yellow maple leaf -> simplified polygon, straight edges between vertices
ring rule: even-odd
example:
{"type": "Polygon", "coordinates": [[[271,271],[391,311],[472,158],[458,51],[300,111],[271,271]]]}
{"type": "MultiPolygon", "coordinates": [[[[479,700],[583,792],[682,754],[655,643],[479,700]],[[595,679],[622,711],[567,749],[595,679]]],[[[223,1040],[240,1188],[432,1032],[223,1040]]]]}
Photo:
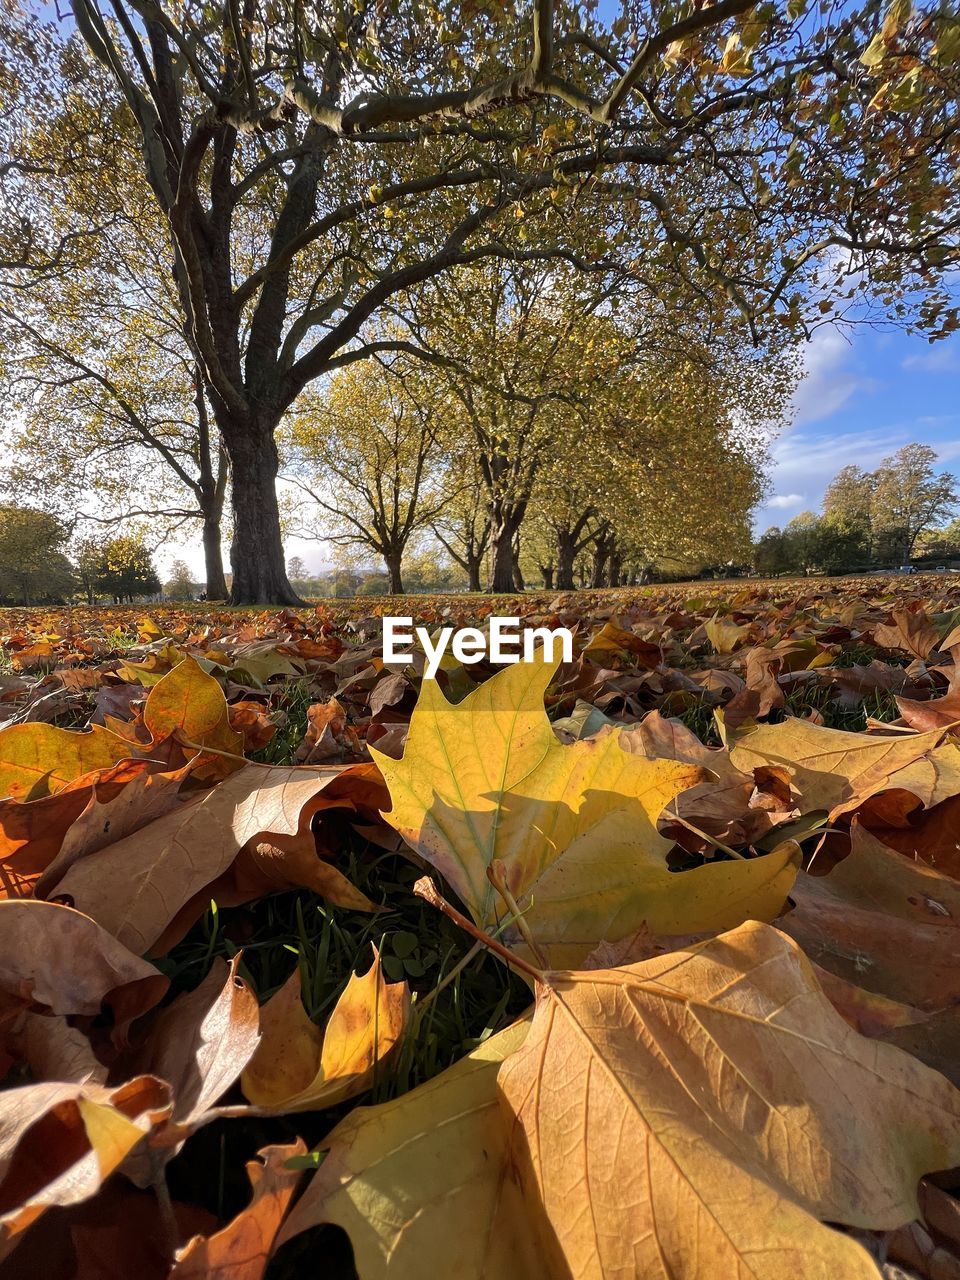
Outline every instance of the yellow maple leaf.
{"type": "Polygon", "coordinates": [[[454,706],[447,702],[435,681],[424,681],[400,762],[372,751],[390,790],[393,809],[384,816],[421,858],[442,874],[483,928],[497,928],[502,906],[486,872],[497,859],[536,941],[554,965],[577,965],[601,939],[615,940],[645,924],[654,932],[668,934],[729,928],[749,918],[773,919],[782,907],[799,865],[797,847],[787,843],[761,859],[710,863],[679,875],[669,870],[665,858],[672,844],[657,832],[656,820],[677,794],[705,777],[699,768],[672,760],[649,760],[624,751],[615,728],[566,746],[557,741],[544,709],[543,696],[556,665],[539,662],[510,665],[454,706]]]}

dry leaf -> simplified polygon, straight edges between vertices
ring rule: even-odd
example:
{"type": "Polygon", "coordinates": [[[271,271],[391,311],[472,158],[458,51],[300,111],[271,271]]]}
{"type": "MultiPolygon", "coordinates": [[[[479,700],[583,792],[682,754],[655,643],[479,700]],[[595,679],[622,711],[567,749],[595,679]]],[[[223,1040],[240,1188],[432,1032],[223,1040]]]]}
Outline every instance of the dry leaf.
{"type": "Polygon", "coordinates": [[[781,766],[790,770],[792,786],[798,791],[800,812],[843,810],[858,799],[874,793],[890,783],[889,777],[935,750],[945,734],[942,729],[915,735],[869,735],[827,728],[790,717],[782,723],[758,726],[737,737],[730,754],[732,765],[746,773],[762,766],[781,766]]]}
{"type": "Polygon", "coordinates": [[[130,1021],[160,1001],[170,982],[155,967],[135,955],[89,917],[66,906],[38,901],[0,901],[0,1001],[44,1006],[56,1015],[99,1014],[104,1003],[111,1008],[115,1021],[115,1036],[121,1038],[130,1021]]]}
{"type": "Polygon", "coordinates": [[[385,816],[422,859],[441,872],[481,926],[494,928],[502,906],[486,873],[495,858],[503,863],[511,893],[526,910],[525,921],[553,963],[579,963],[601,939],[615,940],[646,923],[654,932],[668,934],[717,930],[751,917],[774,918],[788,893],[798,865],[798,851],[792,845],[755,860],[710,863],[679,875],[668,871],[665,859],[671,844],[656,832],[657,818],[678,792],[701,781],[701,770],[672,761],[650,761],[623,750],[614,729],[566,746],[558,742],[543,708],[543,696],[554,667],[540,662],[508,666],[456,705],[447,702],[434,681],[424,681],[400,762],[372,751],[390,790],[394,808],[385,816]]]}
{"type": "Polygon", "coordinates": [[[155,944],[183,907],[229,868],[247,842],[294,835],[306,830],[320,805],[323,789],[340,775],[343,767],[287,767],[247,764],[198,800],[152,823],[149,827],[76,862],[56,886],[57,896],[68,896],[78,908],[89,913],[130,948],[143,954],[155,944]]]}
{"type": "Polygon", "coordinates": [[[885,847],[874,835],[855,824],[851,831],[852,851],[825,876],[800,875],[792,894],[797,906],[779,923],[816,963],[858,986],[920,1009],[935,1010],[960,1001],[960,883],[885,847]]]}
{"type": "Polygon", "coordinates": [[[402,1038],[406,1025],[410,995],[405,982],[390,984],[383,979],[379,955],[374,948],[374,963],[363,977],[352,975],[322,1030],[308,1016],[301,1002],[299,968],[261,1009],[262,1040],[242,1078],[243,1093],[252,1104],[285,1112],[327,1108],[370,1087],[376,1070],[402,1038]]]}
{"type": "Polygon", "coordinates": [[[76,1204],[91,1197],[149,1130],[170,1114],[169,1090],[164,1083],[150,1077],[139,1077],[112,1089],[95,1084],[41,1083],[0,1093],[0,1259],[15,1246],[18,1237],[50,1207],[76,1204]]]}
{"type": "Polygon", "coordinates": [[[176,1261],[170,1273],[170,1280],[261,1280],[270,1257],[274,1241],[301,1176],[300,1172],[285,1168],[287,1160],[306,1154],[306,1146],[299,1138],[295,1143],[284,1146],[269,1146],[258,1152],[258,1160],[248,1162],[246,1168],[252,1189],[251,1203],[224,1228],[211,1236],[196,1236],[177,1252],[176,1261]]]}
{"type": "Polygon", "coordinates": [[[403,1096],[380,1106],[357,1108],[333,1130],[325,1144],[330,1149],[280,1231],[279,1245],[319,1223],[334,1223],[349,1234],[359,1275],[366,1277],[390,1276],[392,1280],[422,1280],[427,1258],[442,1258],[444,1274],[459,1280],[547,1280],[547,1272],[529,1224],[510,1162],[495,1078],[502,1060],[521,1046],[529,1024],[521,1022],[492,1037],[447,1071],[403,1096]]]}
{"type": "Polygon", "coordinates": [[[502,1065],[499,1079],[506,1106],[516,1118],[514,1148],[529,1211],[555,1273],[583,1276],[628,1275],[693,1280],[739,1275],[780,1280],[785,1276],[834,1280],[878,1275],[867,1254],[849,1238],[818,1225],[817,1218],[873,1229],[895,1228],[918,1216],[916,1185],[922,1174],[960,1160],[960,1090],[895,1048],[862,1038],[833,1010],[799,949],[781,933],[763,924],[749,923],[699,946],[616,970],[548,974],[539,987],[533,1026],[522,1048],[502,1065]]]}

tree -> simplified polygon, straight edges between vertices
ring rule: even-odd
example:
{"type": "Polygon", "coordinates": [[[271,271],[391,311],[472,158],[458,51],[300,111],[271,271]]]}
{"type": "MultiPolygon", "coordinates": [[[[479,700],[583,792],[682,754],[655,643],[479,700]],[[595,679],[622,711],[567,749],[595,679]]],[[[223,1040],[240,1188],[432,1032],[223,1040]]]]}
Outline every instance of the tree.
{"type": "Polygon", "coordinates": [[[193,586],[189,568],[183,560],[177,559],[172,563],[170,577],[166,584],[164,590],[166,596],[171,599],[184,601],[193,600],[193,586]]]}
{"type": "Polygon", "coordinates": [[[0,597],[27,606],[41,600],[52,600],[69,594],[75,585],[70,564],[62,550],[66,535],[63,525],[51,514],[34,508],[7,506],[0,506],[0,597]]]}
{"type": "Polygon", "coordinates": [[[956,477],[949,473],[936,471],[937,455],[935,450],[924,444],[908,444],[884,460],[875,474],[871,508],[872,525],[879,535],[885,537],[901,561],[909,560],[920,536],[952,514],[960,503],[956,477]]]}
{"type": "Polygon", "coordinates": [[[138,596],[151,595],[159,591],[161,587],[150,553],[141,537],[134,535],[121,535],[104,541],[100,546],[96,580],[98,589],[109,595],[118,603],[131,602],[138,596]]]}
{"type": "Polygon", "coordinates": [[[788,522],[783,531],[787,564],[791,570],[806,573],[822,567],[822,521],[813,511],[803,511],[788,522]]]}
{"type": "Polygon", "coordinates": [[[337,546],[361,545],[384,558],[392,594],[403,594],[402,562],[406,549],[417,534],[435,522],[457,489],[457,481],[443,483],[439,478],[443,446],[444,406],[435,381],[423,365],[401,356],[366,362],[336,373],[322,396],[305,396],[284,440],[291,456],[290,474],[296,475],[299,487],[326,515],[321,522],[322,536],[337,546]]]}
{"type": "MultiPolygon", "coordinates": [[[[11,422],[18,424],[8,442],[12,456],[6,479],[9,492],[33,494],[71,522],[117,525],[134,516],[165,522],[168,529],[196,520],[202,522],[208,598],[226,598],[220,530],[228,476],[227,459],[211,420],[201,369],[185,337],[171,261],[163,250],[167,230],[135,158],[137,133],[125,110],[117,110],[115,85],[79,57],[76,43],[50,46],[51,65],[40,85],[29,79],[12,96],[30,101],[59,89],[43,111],[10,110],[7,119],[20,123],[14,147],[20,163],[43,175],[30,190],[31,226],[71,248],[58,269],[40,267],[0,298],[0,380],[11,422]]],[[[0,64],[10,61],[11,29],[0,30],[0,64]]]]}
{"type": "Polygon", "coordinates": [[[459,436],[459,444],[449,456],[446,472],[449,486],[447,499],[437,519],[432,522],[431,531],[456,564],[465,571],[467,591],[480,593],[483,589],[482,572],[490,541],[491,520],[478,457],[467,439],[459,436]]]}
{"type": "Polygon", "coordinates": [[[75,566],[80,585],[86,597],[87,603],[91,606],[95,603],[101,562],[101,544],[96,538],[84,537],[72,543],[72,561],[75,566]]]}
{"type": "Polygon", "coordinates": [[[305,563],[300,556],[292,556],[288,563],[287,570],[289,580],[293,583],[302,582],[308,578],[308,571],[305,563]]]}
{"type": "MultiPolygon", "coordinates": [[[[201,366],[233,471],[233,601],[296,601],[285,574],[276,488],[278,424],[305,386],[383,347],[379,332],[364,330],[402,292],[462,264],[487,258],[552,257],[646,282],[655,295],[716,293],[755,329],[779,313],[801,325],[806,290],[812,312],[854,289],[937,336],[957,323],[939,278],[957,259],[952,135],[956,88],[940,66],[954,19],[945,8],[882,15],[880,7],[754,10],[752,0],[725,0],[676,16],[652,4],[601,18],[598,10],[548,3],[480,11],[442,5],[430,14],[402,3],[281,7],[255,0],[243,7],[116,0],[106,16],[96,0],[71,0],[76,29],[115,82],[140,132],[144,174],[169,231],[185,333],[201,366]]],[[[5,258],[20,270],[57,261],[57,245],[31,239],[28,201],[20,223],[0,232],[5,258]]],[[[6,174],[16,197],[30,173],[17,167],[6,174]]]]}
{"type": "Polygon", "coordinates": [[[492,565],[490,591],[513,592],[518,574],[516,544],[539,474],[551,457],[567,454],[582,443],[589,398],[598,385],[616,379],[632,356],[633,342],[610,321],[594,314],[599,301],[596,290],[582,284],[576,273],[556,268],[505,265],[497,263],[453,273],[430,293],[420,311],[430,319],[417,328],[418,339],[436,355],[449,394],[447,411],[458,435],[468,435],[486,498],[492,565]]]}
{"type": "Polygon", "coordinates": [[[778,526],[770,526],[755,543],[753,551],[753,564],[758,573],[764,576],[777,577],[782,573],[788,571],[790,567],[789,555],[784,534],[778,526]]]}

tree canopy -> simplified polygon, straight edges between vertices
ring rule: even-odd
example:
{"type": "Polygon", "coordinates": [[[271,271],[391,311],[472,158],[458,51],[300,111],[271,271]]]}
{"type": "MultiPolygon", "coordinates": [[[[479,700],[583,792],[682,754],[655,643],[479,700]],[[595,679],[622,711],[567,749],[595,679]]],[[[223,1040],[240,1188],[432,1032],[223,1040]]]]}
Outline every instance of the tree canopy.
{"type": "Polygon", "coordinates": [[[101,170],[101,155],[90,156],[90,117],[119,121],[138,135],[140,160],[121,142],[117,173],[152,206],[158,255],[170,277],[178,325],[229,456],[233,479],[233,593],[235,600],[289,600],[275,487],[278,425],[306,388],[341,367],[417,341],[384,334],[412,290],[482,261],[565,263],[622,298],[644,298],[643,312],[764,343],[778,327],[802,333],[825,321],[881,313],[937,337],[958,323],[944,278],[957,261],[955,16],[931,6],[756,7],[742,0],[679,11],[656,2],[611,11],[596,4],[509,4],[488,9],[399,3],[277,8],[263,0],[237,6],[73,0],[76,37],[32,19],[29,42],[15,20],[5,23],[12,105],[4,126],[13,141],[36,132],[38,116],[63,114],[75,84],[97,84],[61,137],[77,141],[64,160],[53,137],[4,167],[3,260],[19,288],[66,273],[104,212],[95,196],[65,219],[50,219],[50,196],[67,173],[101,170]]]}

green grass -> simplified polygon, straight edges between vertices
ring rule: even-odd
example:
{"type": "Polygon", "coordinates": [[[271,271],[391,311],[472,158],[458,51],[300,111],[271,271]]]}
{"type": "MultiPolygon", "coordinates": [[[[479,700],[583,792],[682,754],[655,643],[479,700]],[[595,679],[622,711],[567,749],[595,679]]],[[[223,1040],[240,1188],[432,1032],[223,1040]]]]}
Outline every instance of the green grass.
{"type": "MultiPolygon", "coordinates": [[[[411,891],[421,872],[400,854],[387,854],[359,838],[344,824],[347,849],[337,865],[361,890],[385,909],[375,914],[345,911],[305,891],[276,894],[240,908],[222,909],[212,905],[186,938],[156,963],[171,979],[171,996],[197,986],[217,956],[228,960],[242,950],[241,972],[264,1001],[299,967],[305,1008],[314,1020],[323,1023],[353,972],[364,972],[372,961],[371,944],[378,946],[389,981],[407,980],[414,995],[412,1031],[391,1064],[380,1072],[364,1101],[383,1103],[444,1070],[525,1009],[532,1000],[528,987],[487,952],[479,952],[435,998],[422,1002],[471,951],[471,939],[411,891]]],[[[169,1168],[170,1191],[225,1218],[241,1210],[249,1196],[243,1166],[260,1145],[303,1137],[309,1146],[318,1145],[355,1102],[337,1108],[268,1120],[249,1119],[218,1122],[199,1131],[169,1168]]],[[[351,1275],[346,1257],[324,1274],[334,1278],[351,1275]]],[[[312,1234],[293,1252],[313,1254],[312,1234]]],[[[296,1275],[282,1264],[270,1275],[296,1275]]],[[[236,1092],[224,1101],[242,1100],[236,1092]]]]}

